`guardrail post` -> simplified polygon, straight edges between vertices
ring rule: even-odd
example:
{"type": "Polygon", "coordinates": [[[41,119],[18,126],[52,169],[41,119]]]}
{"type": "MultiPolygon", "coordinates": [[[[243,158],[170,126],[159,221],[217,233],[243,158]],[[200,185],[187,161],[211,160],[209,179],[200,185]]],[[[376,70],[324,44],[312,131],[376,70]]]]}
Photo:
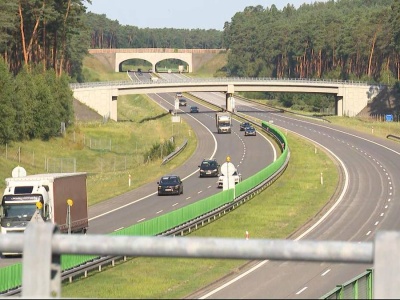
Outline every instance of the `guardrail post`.
{"type": "Polygon", "coordinates": [[[29,223],[24,233],[24,240],[22,266],[22,298],[36,298],[43,299],[52,297],[57,298],[61,298],[61,265],[60,254],[52,254],[52,240],[53,234],[57,231],[57,227],[53,224],[44,222],[40,216],[36,214],[29,223]]]}
{"type": "Polygon", "coordinates": [[[400,260],[398,256],[400,252],[400,233],[388,231],[381,232],[377,231],[374,246],[374,274],[373,278],[374,282],[374,299],[395,299],[399,297],[400,293],[400,278],[399,274],[400,266],[400,260]]]}

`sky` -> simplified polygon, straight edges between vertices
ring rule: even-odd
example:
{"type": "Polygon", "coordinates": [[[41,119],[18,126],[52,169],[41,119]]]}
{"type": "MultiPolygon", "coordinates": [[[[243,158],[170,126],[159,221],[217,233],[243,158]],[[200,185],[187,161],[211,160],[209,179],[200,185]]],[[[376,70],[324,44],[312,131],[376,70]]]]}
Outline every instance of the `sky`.
{"type": "Polygon", "coordinates": [[[287,4],[291,4],[297,9],[303,4],[310,4],[318,2],[324,2],[327,0],[223,0],[92,0],[92,5],[86,2],[87,12],[92,12],[98,14],[105,14],[108,19],[112,20],[116,20],[122,25],[127,25],[136,26],[140,28],[163,28],[186,29],[214,29],[222,31],[224,26],[225,22],[230,22],[232,17],[238,12],[242,12],[247,6],[256,6],[260,5],[264,8],[269,8],[274,4],[278,10],[282,10],[287,4]]]}

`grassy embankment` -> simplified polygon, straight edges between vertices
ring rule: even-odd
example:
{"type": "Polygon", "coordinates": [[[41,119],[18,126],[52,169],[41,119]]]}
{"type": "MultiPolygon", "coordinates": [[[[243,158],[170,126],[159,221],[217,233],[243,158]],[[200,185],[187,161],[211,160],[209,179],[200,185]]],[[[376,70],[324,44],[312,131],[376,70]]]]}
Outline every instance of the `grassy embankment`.
{"type": "MultiPolygon", "coordinates": [[[[291,152],[291,161],[284,175],[268,189],[243,206],[230,213],[219,220],[191,234],[193,236],[233,237],[243,238],[246,230],[250,231],[251,238],[286,238],[319,212],[333,193],[338,182],[338,173],[335,165],[322,150],[315,152],[315,146],[289,133],[287,137],[291,152]],[[320,183],[320,172],[324,173],[324,185],[320,183]]],[[[120,264],[116,267],[107,267],[101,273],[95,272],[90,273],[89,278],[77,280],[71,284],[64,284],[62,293],[63,297],[114,298],[181,298],[221,277],[230,272],[234,272],[245,262],[237,260],[207,259],[150,258],[136,258],[120,264]]],[[[209,66],[217,64],[210,61],[209,66]]]]}

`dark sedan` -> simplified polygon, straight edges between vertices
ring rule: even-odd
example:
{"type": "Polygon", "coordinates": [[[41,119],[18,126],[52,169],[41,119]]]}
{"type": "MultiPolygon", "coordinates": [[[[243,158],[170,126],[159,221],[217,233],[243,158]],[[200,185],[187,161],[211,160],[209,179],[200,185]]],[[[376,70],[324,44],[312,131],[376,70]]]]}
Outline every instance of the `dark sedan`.
{"type": "Polygon", "coordinates": [[[220,166],[216,160],[214,159],[204,159],[199,166],[200,170],[200,177],[215,177],[219,176],[219,170],[220,166]]]}
{"type": "Polygon", "coordinates": [[[162,176],[158,182],[157,181],[158,187],[158,195],[174,194],[179,195],[179,194],[183,194],[183,183],[179,176],[175,175],[165,175],[167,176],[162,176]]]}
{"type": "Polygon", "coordinates": [[[199,110],[197,106],[191,106],[190,109],[190,113],[199,113],[199,110]]]}
{"type": "Polygon", "coordinates": [[[256,129],[254,127],[250,126],[246,128],[245,129],[245,136],[256,136],[256,129]]]}
{"type": "Polygon", "coordinates": [[[244,122],[240,124],[240,131],[245,131],[246,128],[252,126],[249,122],[244,122]]]}

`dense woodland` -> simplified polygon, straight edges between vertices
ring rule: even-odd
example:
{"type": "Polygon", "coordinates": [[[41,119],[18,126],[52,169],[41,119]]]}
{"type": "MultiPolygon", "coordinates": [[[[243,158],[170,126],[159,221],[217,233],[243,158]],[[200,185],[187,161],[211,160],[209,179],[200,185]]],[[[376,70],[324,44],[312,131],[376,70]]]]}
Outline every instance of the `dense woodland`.
{"type": "Polygon", "coordinates": [[[328,78],[348,80],[357,80],[381,82],[390,84],[400,79],[400,0],[344,0],[332,1],[316,2],[310,5],[304,4],[297,9],[290,4],[279,11],[273,4],[270,8],[256,7],[248,7],[242,12],[235,13],[230,22],[225,23],[223,36],[224,46],[229,50],[228,69],[231,74],[237,76],[305,78],[328,78]]]}
{"type": "MultiPolygon", "coordinates": [[[[249,6],[225,22],[223,31],[198,29],[192,30],[167,28],[153,29],[119,24],[118,20],[110,20],[106,16],[87,12],[87,4],[97,0],[0,0],[0,52],[3,59],[0,63],[0,115],[0,143],[35,138],[47,139],[60,133],[60,123],[72,124],[72,92],[67,92],[69,82],[84,81],[82,63],[90,48],[215,48],[228,50],[228,62],[224,69],[228,76],[313,78],[372,81],[392,85],[400,80],[400,0],[334,0],[304,4],[297,9],[289,4],[280,11],[275,7],[249,6]]],[[[328,106],[329,99],[323,97],[317,98],[313,96],[306,105],[314,109],[328,106]]],[[[280,98],[286,107],[305,102],[304,98],[296,102],[293,96],[284,95],[280,98]]]]}
{"type": "Polygon", "coordinates": [[[227,75],[259,77],[324,78],[359,80],[392,83],[400,78],[400,0],[334,0],[301,5],[298,9],[289,4],[279,11],[274,4],[270,7],[256,6],[249,6],[225,22],[223,31],[211,30],[162,28],[158,29],[144,28],[128,25],[122,25],[116,20],[109,20],[105,14],[96,14],[86,11],[89,0],[0,0],[0,51],[14,76],[18,73],[24,65],[31,66],[41,63],[45,69],[53,68],[58,76],[66,72],[73,80],[82,81],[82,62],[89,48],[210,48],[227,49],[229,53],[228,63],[226,67],[227,75]]]}

